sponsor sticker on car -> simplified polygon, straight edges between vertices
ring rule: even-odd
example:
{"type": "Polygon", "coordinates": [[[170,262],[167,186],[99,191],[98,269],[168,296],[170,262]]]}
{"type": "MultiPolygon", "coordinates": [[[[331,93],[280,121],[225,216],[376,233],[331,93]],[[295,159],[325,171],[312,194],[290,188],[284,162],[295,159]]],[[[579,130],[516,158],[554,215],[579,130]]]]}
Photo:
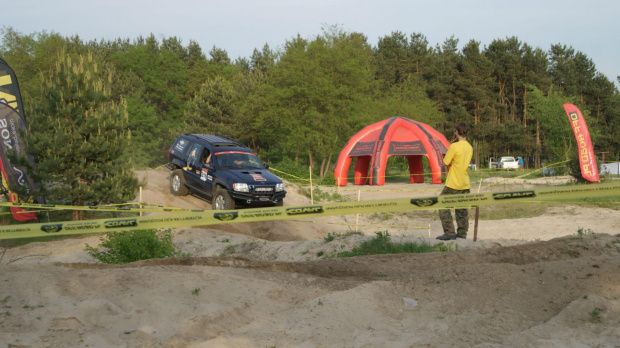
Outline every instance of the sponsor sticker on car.
{"type": "Polygon", "coordinates": [[[268,181],[260,174],[250,174],[254,180],[255,181],[268,181]]]}

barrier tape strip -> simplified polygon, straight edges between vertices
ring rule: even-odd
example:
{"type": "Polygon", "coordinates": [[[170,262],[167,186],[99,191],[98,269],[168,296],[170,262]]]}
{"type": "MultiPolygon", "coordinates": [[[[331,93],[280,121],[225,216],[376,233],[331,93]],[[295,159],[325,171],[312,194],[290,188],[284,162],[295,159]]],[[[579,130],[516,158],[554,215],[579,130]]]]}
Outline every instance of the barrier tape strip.
{"type": "Polygon", "coordinates": [[[273,167],[270,167],[269,170],[272,171],[279,173],[281,173],[297,179],[305,181],[309,181],[310,180],[306,178],[302,178],[286,172],[281,171],[273,167]]]}
{"type": "Polygon", "coordinates": [[[302,217],[315,217],[378,212],[391,212],[411,210],[430,210],[475,207],[516,202],[550,201],[569,198],[583,198],[607,196],[620,196],[620,181],[604,183],[547,188],[543,189],[500,192],[473,193],[461,195],[446,195],[433,197],[389,199],[354,202],[337,202],[313,205],[274,207],[237,210],[193,212],[189,213],[174,213],[158,215],[90,220],[13,225],[0,227],[0,239],[9,239],[61,235],[96,233],[124,230],[153,229],[261,221],[298,219],[302,217]]]}
{"type": "MultiPolygon", "coordinates": [[[[0,203],[0,206],[26,208],[31,208],[53,210],[70,210],[93,211],[121,212],[172,212],[176,211],[183,212],[202,212],[206,210],[202,209],[189,209],[159,206],[151,205],[156,208],[148,208],[149,204],[142,203],[143,208],[133,208],[129,206],[120,207],[100,206],[73,206],[65,205],[45,204],[23,203],[14,203],[7,202],[3,203],[0,203]]],[[[133,203],[129,203],[126,205],[140,205],[140,203],[135,202],[133,203]]]]}

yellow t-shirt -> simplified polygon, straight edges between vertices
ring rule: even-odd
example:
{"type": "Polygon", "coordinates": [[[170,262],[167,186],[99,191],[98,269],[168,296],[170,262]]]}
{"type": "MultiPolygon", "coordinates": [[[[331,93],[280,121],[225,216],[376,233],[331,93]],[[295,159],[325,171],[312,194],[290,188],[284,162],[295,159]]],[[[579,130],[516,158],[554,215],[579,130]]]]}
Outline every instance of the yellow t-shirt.
{"type": "Polygon", "coordinates": [[[462,140],[455,143],[451,144],[444,158],[444,164],[450,165],[446,181],[446,186],[456,190],[461,190],[470,189],[470,183],[469,176],[467,172],[473,153],[473,148],[466,140],[462,140]]]}

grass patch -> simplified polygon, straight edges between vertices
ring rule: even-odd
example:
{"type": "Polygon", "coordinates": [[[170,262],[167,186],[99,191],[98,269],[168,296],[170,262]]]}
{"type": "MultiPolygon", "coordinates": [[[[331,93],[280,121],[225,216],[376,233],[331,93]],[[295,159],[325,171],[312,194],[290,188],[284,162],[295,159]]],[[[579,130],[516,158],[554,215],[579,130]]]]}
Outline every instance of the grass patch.
{"type": "Polygon", "coordinates": [[[350,257],[367,255],[386,254],[411,253],[423,253],[441,251],[447,251],[451,248],[447,248],[442,243],[434,245],[425,242],[421,243],[408,242],[404,243],[393,243],[390,239],[390,234],[387,231],[383,232],[376,232],[376,236],[371,239],[372,240],[365,241],[358,246],[349,251],[338,253],[335,257],[350,257]]]}
{"type": "Polygon", "coordinates": [[[596,322],[600,322],[602,318],[601,315],[601,310],[597,308],[598,309],[594,309],[591,313],[590,311],[590,317],[592,321],[596,322]]]}
{"type": "Polygon", "coordinates": [[[390,220],[394,214],[392,213],[372,213],[374,214],[370,215],[370,219],[375,220],[379,222],[384,222],[390,220]]]}
{"type": "Polygon", "coordinates": [[[576,205],[577,206],[589,208],[603,208],[616,210],[620,210],[620,205],[617,198],[609,197],[587,197],[577,202],[571,201],[566,202],[566,204],[576,205]]]}
{"type": "Polygon", "coordinates": [[[236,251],[236,245],[228,245],[224,250],[219,256],[221,257],[225,257],[229,255],[234,254],[236,251]]]}
{"type": "Polygon", "coordinates": [[[150,229],[151,230],[140,230],[113,232],[107,233],[100,239],[100,247],[104,248],[102,251],[87,244],[84,250],[92,257],[104,263],[111,264],[122,264],[142,260],[158,258],[177,257],[191,256],[176,250],[172,242],[172,231],[169,229],[159,231],[150,229]]]}
{"type": "Polygon", "coordinates": [[[611,247],[615,248],[619,253],[620,251],[620,240],[613,240],[615,241],[611,241],[610,246],[611,247]]]}
{"type": "MultiPolygon", "coordinates": [[[[546,213],[546,205],[530,203],[531,204],[523,203],[510,204],[492,205],[480,207],[479,212],[479,219],[484,220],[518,219],[519,218],[529,218],[541,216],[546,213]]],[[[470,212],[470,219],[473,217],[472,212],[470,212]]]]}
{"type": "Polygon", "coordinates": [[[585,229],[581,227],[579,227],[577,231],[577,235],[582,238],[584,237],[582,236],[594,234],[596,233],[593,230],[589,229],[585,229]]]}
{"type": "Polygon", "coordinates": [[[298,190],[299,193],[307,198],[311,198],[315,201],[320,202],[318,201],[329,202],[343,202],[349,200],[338,192],[333,192],[331,193],[327,191],[322,190],[318,187],[315,187],[312,191],[312,195],[309,187],[300,187],[298,190]]]}
{"type": "Polygon", "coordinates": [[[336,237],[346,237],[352,235],[364,235],[360,232],[351,231],[344,234],[336,233],[331,233],[331,232],[325,237],[324,238],[325,243],[328,243],[336,239],[336,237]]]}
{"type": "Polygon", "coordinates": [[[336,236],[336,234],[332,234],[331,231],[325,238],[324,236],[324,240],[327,244],[328,243],[334,240],[336,236]]]}

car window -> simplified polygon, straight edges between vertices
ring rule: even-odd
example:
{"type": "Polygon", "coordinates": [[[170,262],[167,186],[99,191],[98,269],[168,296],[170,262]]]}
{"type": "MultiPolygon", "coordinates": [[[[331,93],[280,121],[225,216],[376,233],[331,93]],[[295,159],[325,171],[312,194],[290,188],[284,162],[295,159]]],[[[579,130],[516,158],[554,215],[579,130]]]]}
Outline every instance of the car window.
{"type": "Polygon", "coordinates": [[[187,161],[193,165],[195,165],[199,162],[198,159],[199,155],[200,157],[202,146],[199,144],[194,144],[190,147],[188,147],[189,149],[187,156],[187,161]]]}
{"type": "Polygon", "coordinates": [[[176,142],[173,147],[174,150],[179,152],[180,153],[185,154],[186,150],[188,149],[188,145],[192,144],[193,143],[183,138],[179,138],[176,142]]]}
{"type": "Polygon", "coordinates": [[[212,163],[211,160],[211,154],[209,150],[205,148],[202,153],[201,158],[201,163],[210,165],[212,163]]]}
{"type": "Polygon", "coordinates": [[[253,153],[240,151],[225,151],[221,152],[216,152],[215,155],[218,166],[223,167],[237,169],[257,169],[262,168],[262,164],[257,157],[253,153]]]}

